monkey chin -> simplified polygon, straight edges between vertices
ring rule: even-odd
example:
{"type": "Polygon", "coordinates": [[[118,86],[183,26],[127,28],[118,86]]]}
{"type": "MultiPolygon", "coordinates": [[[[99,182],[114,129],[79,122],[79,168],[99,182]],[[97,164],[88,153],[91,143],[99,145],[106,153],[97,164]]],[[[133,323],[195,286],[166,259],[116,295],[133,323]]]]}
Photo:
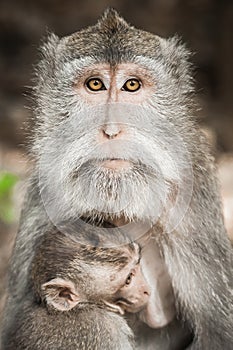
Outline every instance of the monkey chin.
{"type": "Polygon", "coordinates": [[[129,169],[132,165],[133,164],[129,161],[121,159],[111,159],[104,161],[102,164],[101,163],[102,167],[110,170],[114,170],[118,171],[125,170],[129,169]]]}

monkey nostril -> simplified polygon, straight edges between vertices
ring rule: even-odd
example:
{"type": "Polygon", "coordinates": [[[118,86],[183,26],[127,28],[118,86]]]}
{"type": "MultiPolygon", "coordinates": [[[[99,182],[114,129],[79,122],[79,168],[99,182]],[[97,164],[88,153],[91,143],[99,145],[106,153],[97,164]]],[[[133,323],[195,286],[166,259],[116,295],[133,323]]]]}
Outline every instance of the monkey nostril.
{"type": "Polygon", "coordinates": [[[120,133],[114,134],[106,134],[105,132],[105,137],[109,138],[107,139],[112,139],[117,137],[119,134],[120,133]]]}
{"type": "Polygon", "coordinates": [[[150,292],[148,291],[144,291],[144,294],[148,296],[150,296],[150,292]]]}
{"type": "Polygon", "coordinates": [[[121,132],[121,130],[119,129],[111,129],[107,128],[109,129],[103,129],[102,131],[105,138],[112,139],[118,137],[121,132]]]}

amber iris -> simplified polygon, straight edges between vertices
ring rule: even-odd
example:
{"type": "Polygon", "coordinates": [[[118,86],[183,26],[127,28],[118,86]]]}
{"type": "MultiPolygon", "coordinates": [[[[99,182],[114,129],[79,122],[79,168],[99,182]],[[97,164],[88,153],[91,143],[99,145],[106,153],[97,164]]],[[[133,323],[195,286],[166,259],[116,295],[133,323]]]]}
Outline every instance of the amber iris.
{"type": "Polygon", "coordinates": [[[102,79],[96,78],[92,78],[90,79],[86,82],[86,86],[92,91],[97,91],[104,90],[106,89],[102,81],[100,80],[102,79]]]}
{"type": "Polygon", "coordinates": [[[126,81],[123,87],[123,90],[131,92],[134,92],[140,89],[141,85],[140,81],[136,79],[130,79],[126,81]]]}

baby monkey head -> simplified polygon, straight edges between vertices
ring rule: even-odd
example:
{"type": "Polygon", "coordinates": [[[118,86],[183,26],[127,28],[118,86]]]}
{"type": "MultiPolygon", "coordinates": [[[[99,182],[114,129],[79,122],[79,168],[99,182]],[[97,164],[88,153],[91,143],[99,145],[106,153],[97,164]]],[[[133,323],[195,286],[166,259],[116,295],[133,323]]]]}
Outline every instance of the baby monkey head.
{"type": "Polygon", "coordinates": [[[57,231],[53,231],[46,234],[35,255],[32,270],[32,279],[36,296],[46,304],[51,309],[62,311],[77,310],[92,305],[98,305],[112,310],[121,314],[125,312],[138,312],[147,304],[150,292],[141,270],[140,263],[140,248],[138,244],[132,243],[111,248],[101,247],[96,247],[89,245],[80,244],[75,237],[57,231]]]}

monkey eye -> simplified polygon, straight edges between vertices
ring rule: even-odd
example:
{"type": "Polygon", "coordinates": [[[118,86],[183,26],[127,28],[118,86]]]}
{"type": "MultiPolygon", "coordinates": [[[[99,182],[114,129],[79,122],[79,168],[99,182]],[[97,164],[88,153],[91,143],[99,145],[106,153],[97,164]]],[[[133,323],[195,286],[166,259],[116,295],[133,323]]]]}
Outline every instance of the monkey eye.
{"type": "Polygon", "coordinates": [[[97,78],[92,78],[88,80],[87,80],[85,84],[89,90],[94,91],[106,90],[106,88],[101,79],[97,78]]]}
{"type": "Polygon", "coordinates": [[[122,90],[130,92],[135,92],[140,89],[141,85],[141,82],[137,79],[130,79],[126,81],[122,88],[122,90]]]}
{"type": "Polygon", "coordinates": [[[132,271],[128,276],[125,282],[126,285],[129,285],[131,283],[133,275],[132,271]]]}

